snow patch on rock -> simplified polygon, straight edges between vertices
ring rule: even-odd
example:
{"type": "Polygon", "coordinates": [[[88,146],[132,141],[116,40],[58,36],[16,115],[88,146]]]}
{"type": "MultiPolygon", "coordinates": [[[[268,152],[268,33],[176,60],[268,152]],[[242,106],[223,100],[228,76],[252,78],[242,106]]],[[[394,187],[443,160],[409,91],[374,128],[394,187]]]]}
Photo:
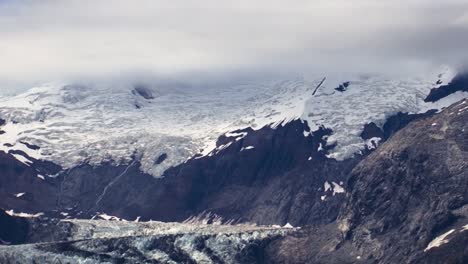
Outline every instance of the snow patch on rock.
{"type": "Polygon", "coordinates": [[[33,214],[21,212],[15,212],[12,208],[11,210],[7,210],[5,211],[8,215],[13,216],[27,218],[34,218],[39,217],[45,214],[41,212],[39,213],[33,214]]]}
{"type": "Polygon", "coordinates": [[[424,253],[425,252],[431,249],[431,248],[438,247],[449,242],[448,238],[447,240],[446,238],[456,230],[454,229],[452,229],[437,237],[429,243],[427,247],[424,249],[424,253]]]}

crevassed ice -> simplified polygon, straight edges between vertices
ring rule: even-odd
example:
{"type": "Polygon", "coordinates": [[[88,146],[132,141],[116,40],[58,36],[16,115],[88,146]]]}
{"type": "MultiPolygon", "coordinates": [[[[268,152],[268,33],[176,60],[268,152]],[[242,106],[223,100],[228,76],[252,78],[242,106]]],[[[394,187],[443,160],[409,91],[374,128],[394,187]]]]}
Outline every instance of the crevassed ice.
{"type": "MultiPolygon", "coordinates": [[[[340,82],[327,82],[316,95],[307,100],[302,119],[307,120],[312,131],[321,126],[333,129],[333,133],[328,139],[328,144],[337,143],[336,148],[327,156],[340,160],[347,158],[364,149],[366,144],[360,136],[365,124],[373,122],[381,127],[389,116],[402,112],[415,113],[424,112],[430,109],[440,109],[468,96],[468,93],[455,93],[437,103],[425,103],[424,101],[431,89],[435,87],[439,76],[435,74],[431,76],[398,80],[387,79],[381,76],[368,76],[351,79],[347,91],[342,93],[334,90],[340,82]]],[[[438,86],[449,83],[455,74],[452,70],[446,69],[440,78],[443,83],[438,86]]]]}
{"type": "MultiPolygon", "coordinates": [[[[389,79],[383,76],[335,78],[329,77],[313,96],[312,92],[322,80],[322,76],[307,79],[301,78],[284,81],[269,81],[230,86],[194,88],[173,86],[169,88],[154,85],[149,87],[154,99],[147,99],[133,92],[133,86],[128,84],[114,85],[99,84],[81,85],[49,84],[34,88],[25,93],[16,96],[0,98],[0,117],[7,120],[8,124],[0,129],[7,133],[0,135],[0,151],[22,150],[33,158],[50,160],[68,168],[84,162],[98,164],[104,161],[119,163],[129,163],[134,157],[141,161],[143,171],[158,177],[168,168],[182,163],[197,154],[209,155],[216,147],[215,142],[220,135],[248,127],[258,129],[269,124],[278,124],[284,121],[300,118],[307,121],[313,131],[320,126],[331,128],[334,132],[328,139],[328,144],[337,144],[328,156],[338,159],[345,159],[365,148],[366,142],[359,137],[365,123],[373,122],[381,126],[387,117],[400,111],[415,113],[446,106],[459,99],[467,97],[467,93],[456,93],[434,104],[423,101],[438,79],[437,73],[427,76],[399,80],[389,79]],[[342,81],[350,81],[350,85],[345,92],[334,91],[342,81]],[[41,149],[33,150],[20,142],[38,145],[41,149]],[[155,162],[164,153],[168,157],[159,164],[155,162]]],[[[447,70],[442,79],[445,84],[453,77],[453,71],[447,70]]]]}
{"type": "Polygon", "coordinates": [[[7,125],[0,128],[7,133],[0,136],[0,151],[21,150],[33,158],[51,160],[67,168],[85,162],[96,164],[106,161],[118,163],[127,163],[136,156],[141,162],[142,170],[157,177],[170,167],[184,162],[198,153],[207,154],[214,149],[217,138],[224,133],[247,127],[260,128],[266,125],[301,115],[307,95],[315,88],[315,81],[306,81],[302,77],[294,80],[269,82],[222,87],[178,88],[151,87],[154,99],[148,100],[133,92],[133,85],[108,86],[104,84],[82,85],[49,84],[33,88],[27,92],[13,97],[0,98],[0,117],[8,121],[7,125]],[[37,145],[41,149],[33,150],[20,142],[37,145]],[[168,157],[159,164],[155,162],[163,153],[168,157]]]}

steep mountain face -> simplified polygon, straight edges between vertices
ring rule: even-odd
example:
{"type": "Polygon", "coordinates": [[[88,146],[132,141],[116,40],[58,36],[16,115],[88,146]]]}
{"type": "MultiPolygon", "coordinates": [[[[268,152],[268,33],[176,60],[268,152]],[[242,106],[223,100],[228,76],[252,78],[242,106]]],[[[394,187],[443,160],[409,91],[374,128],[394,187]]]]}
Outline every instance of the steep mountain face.
{"type": "Polygon", "coordinates": [[[267,249],[270,263],[465,263],[468,259],[468,250],[466,242],[468,238],[468,147],[468,99],[464,99],[438,114],[411,123],[393,136],[375,151],[360,162],[352,171],[346,186],[347,190],[346,201],[340,212],[338,220],[333,224],[303,230],[274,242],[267,249]]]}
{"type": "MultiPolygon", "coordinates": [[[[375,258],[382,262],[392,263],[405,261],[416,262],[423,258],[430,242],[435,238],[453,229],[457,236],[468,236],[462,227],[468,223],[468,108],[468,100],[465,99],[431,118],[424,119],[410,124],[354,168],[348,181],[349,199],[340,219],[342,229],[358,247],[363,249],[362,256],[366,258],[375,258]]],[[[466,259],[468,255],[462,251],[456,255],[466,259]]]]}

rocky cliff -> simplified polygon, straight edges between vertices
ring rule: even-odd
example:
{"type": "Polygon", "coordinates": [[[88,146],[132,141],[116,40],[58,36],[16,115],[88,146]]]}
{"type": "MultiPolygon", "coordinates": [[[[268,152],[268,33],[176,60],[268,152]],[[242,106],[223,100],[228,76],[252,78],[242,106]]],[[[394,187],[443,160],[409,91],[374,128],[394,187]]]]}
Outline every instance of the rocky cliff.
{"type": "Polygon", "coordinates": [[[306,229],[272,243],[268,249],[271,263],[278,263],[466,263],[468,259],[468,133],[468,100],[464,99],[438,114],[411,123],[393,136],[375,151],[360,162],[352,171],[346,185],[347,190],[346,201],[336,222],[329,225],[306,229]]]}

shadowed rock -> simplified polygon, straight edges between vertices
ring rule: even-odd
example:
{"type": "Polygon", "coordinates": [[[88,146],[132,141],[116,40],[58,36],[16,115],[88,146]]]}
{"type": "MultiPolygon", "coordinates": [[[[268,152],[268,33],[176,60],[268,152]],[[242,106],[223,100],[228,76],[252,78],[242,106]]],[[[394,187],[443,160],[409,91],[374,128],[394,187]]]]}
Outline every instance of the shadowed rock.
{"type": "Polygon", "coordinates": [[[461,73],[456,76],[449,84],[440,86],[439,88],[432,88],[429,94],[425,99],[424,102],[435,102],[445,97],[458,91],[461,91],[468,92],[468,73],[461,73]]]}

